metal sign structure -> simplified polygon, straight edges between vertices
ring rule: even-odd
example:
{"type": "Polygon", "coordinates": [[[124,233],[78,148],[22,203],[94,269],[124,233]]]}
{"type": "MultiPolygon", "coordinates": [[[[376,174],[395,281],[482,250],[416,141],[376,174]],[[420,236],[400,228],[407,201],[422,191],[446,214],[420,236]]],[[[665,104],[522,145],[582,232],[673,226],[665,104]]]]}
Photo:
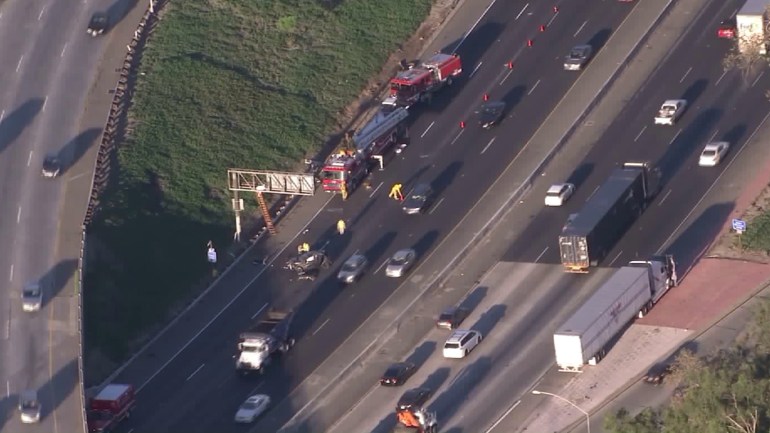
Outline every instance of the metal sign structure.
{"type": "Polygon", "coordinates": [[[265,193],[288,195],[312,196],[315,192],[315,176],[311,173],[295,173],[260,170],[236,169],[228,169],[228,189],[233,192],[232,208],[235,213],[236,230],[233,237],[236,241],[240,240],[241,227],[240,214],[244,209],[243,200],[238,197],[238,192],[252,192],[256,194],[258,204],[265,222],[265,226],[271,234],[277,233],[264,196],[265,193]]]}
{"type": "Polygon", "coordinates": [[[747,225],[745,220],[737,219],[732,219],[732,226],[733,230],[737,232],[739,234],[741,234],[746,231],[747,225]]]}

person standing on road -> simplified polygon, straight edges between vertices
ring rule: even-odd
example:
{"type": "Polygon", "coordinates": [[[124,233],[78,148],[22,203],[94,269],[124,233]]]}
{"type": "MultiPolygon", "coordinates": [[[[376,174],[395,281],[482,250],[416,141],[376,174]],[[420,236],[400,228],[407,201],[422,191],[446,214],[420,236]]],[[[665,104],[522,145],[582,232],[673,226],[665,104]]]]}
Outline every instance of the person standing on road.
{"type": "Polygon", "coordinates": [[[344,220],[343,219],[339,219],[337,223],[337,230],[340,235],[344,235],[344,234],[346,230],[346,224],[344,220]]]}

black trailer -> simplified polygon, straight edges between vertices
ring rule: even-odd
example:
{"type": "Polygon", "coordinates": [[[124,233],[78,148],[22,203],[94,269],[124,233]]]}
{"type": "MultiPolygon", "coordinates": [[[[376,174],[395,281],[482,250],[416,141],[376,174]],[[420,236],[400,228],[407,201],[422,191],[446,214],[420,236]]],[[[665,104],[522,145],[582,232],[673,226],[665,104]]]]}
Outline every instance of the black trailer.
{"type": "Polygon", "coordinates": [[[629,162],[614,170],[606,181],[598,189],[573,219],[565,227],[559,237],[559,244],[561,260],[567,272],[587,273],[590,266],[597,266],[621,237],[644,211],[649,203],[658,191],[659,173],[646,163],[629,162]]]}

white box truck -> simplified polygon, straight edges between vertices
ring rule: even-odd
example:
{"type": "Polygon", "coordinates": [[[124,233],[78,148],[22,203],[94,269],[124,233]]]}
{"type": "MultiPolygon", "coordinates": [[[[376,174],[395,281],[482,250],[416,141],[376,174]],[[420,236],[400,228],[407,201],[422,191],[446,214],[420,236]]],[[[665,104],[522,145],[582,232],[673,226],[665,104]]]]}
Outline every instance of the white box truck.
{"type": "Polygon", "coordinates": [[[596,365],[604,355],[608,343],[631,321],[636,317],[643,317],[662,296],[672,287],[676,285],[676,275],[675,264],[672,256],[666,256],[644,261],[632,261],[626,266],[618,269],[554,334],[555,359],[560,371],[571,372],[580,372],[585,364],[596,365]]]}
{"type": "Polygon", "coordinates": [[[738,49],[742,54],[755,52],[758,48],[760,54],[767,54],[767,48],[768,36],[766,33],[766,23],[767,11],[770,0],[747,0],[743,7],[739,11],[736,16],[736,26],[738,42],[738,49]]]}

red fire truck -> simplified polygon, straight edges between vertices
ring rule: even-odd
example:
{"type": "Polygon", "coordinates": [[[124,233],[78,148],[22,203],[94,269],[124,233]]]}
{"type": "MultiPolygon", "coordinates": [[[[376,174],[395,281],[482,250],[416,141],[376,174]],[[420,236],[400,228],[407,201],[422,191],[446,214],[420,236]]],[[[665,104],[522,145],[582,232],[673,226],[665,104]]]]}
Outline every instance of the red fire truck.
{"type": "Polygon", "coordinates": [[[390,96],[383,101],[383,105],[408,107],[416,103],[427,100],[431,97],[432,93],[444,87],[452,84],[452,79],[462,72],[462,65],[460,56],[438,53],[418,66],[409,68],[398,73],[390,82],[390,96]]]}
{"type": "Polygon", "coordinates": [[[408,117],[408,111],[404,108],[399,107],[394,110],[381,110],[359,131],[352,137],[352,145],[337,151],[328,157],[321,171],[322,186],[325,192],[341,192],[343,183],[348,193],[352,192],[365,178],[369,173],[373,160],[378,160],[381,168],[383,163],[382,157],[398,143],[405,135],[406,129],[403,121],[408,117]]]}

